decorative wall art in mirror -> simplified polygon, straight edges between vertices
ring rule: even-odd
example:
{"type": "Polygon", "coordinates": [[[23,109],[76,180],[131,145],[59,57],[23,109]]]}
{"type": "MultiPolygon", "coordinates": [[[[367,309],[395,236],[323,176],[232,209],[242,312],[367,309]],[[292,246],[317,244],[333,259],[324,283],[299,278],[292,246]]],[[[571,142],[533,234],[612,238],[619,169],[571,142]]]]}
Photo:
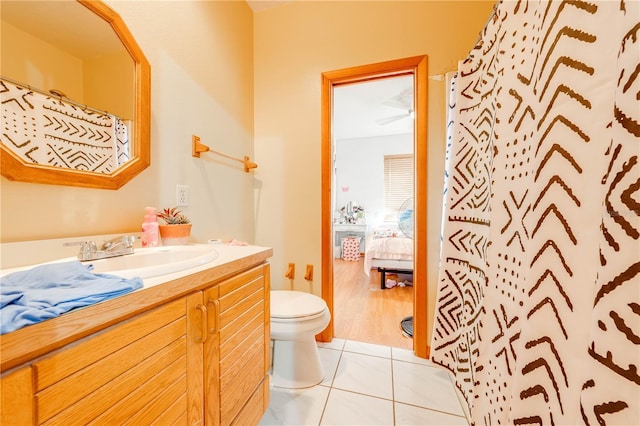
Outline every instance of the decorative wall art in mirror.
{"type": "Polygon", "coordinates": [[[1,172],[7,179],[38,183],[112,189],[121,187],[148,166],[150,161],[150,66],[139,46],[118,14],[99,0],[52,0],[24,1],[2,0],[1,30],[2,34],[0,96],[2,101],[1,172]]]}

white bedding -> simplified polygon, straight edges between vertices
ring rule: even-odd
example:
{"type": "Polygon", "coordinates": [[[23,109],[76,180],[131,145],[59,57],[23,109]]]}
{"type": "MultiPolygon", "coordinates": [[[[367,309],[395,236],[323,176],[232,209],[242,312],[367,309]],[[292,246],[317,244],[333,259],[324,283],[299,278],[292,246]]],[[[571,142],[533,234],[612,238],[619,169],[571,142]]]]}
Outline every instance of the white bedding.
{"type": "Polygon", "coordinates": [[[368,238],[366,244],[366,249],[364,263],[364,271],[368,276],[374,259],[396,260],[413,261],[413,240],[402,236],[381,237],[373,232],[368,238]]]}

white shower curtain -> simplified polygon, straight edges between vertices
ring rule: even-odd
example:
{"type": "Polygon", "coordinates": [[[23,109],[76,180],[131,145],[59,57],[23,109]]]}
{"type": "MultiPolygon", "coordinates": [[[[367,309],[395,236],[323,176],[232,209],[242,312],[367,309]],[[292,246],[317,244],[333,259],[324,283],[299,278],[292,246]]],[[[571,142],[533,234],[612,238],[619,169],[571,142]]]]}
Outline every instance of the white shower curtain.
{"type": "Polygon", "coordinates": [[[449,369],[466,401],[474,424],[640,424],[640,121],[640,1],[507,1],[499,2],[476,47],[461,64],[451,86],[440,272],[431,352],[433,361],[449,369]]]}

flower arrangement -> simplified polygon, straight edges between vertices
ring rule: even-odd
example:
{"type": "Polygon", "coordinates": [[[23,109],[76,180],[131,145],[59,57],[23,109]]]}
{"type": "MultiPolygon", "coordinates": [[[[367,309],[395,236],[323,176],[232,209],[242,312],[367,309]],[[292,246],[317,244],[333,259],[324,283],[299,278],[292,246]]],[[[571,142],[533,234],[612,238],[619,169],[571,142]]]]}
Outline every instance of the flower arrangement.
{"type": "Polygon", "coordinates": [[[365,216],[365,209],[361,206],[354,202],[350,202],[345,206],[340,209],[341,218],[347,223],[356,223],[359,219],[363,219],[365,216]]]}
{"type": "Polygon", "coordinates": [[[156,214],[157,217],[162,219],[167,225],[188,224],[190,223],[190,219],[184,214],[176,207],[166,208],[156,214]]]}
{"type": "Polygon", "coordinates": [[[345,206],[340,209],[340,212],[344,214],[357,214],[365,211],[363,207],[355,203],[352,203],[351,211],[350,209],[349,211],[348,206],[345,206]]]}

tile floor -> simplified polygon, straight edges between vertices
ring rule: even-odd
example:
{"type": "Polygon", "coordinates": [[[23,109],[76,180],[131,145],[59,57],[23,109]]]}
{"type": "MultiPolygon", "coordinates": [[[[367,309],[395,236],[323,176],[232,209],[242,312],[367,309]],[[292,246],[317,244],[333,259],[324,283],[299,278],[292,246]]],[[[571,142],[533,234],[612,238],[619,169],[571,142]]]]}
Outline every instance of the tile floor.
{"type": "Polygon", "coordinates": [[[325,372],[325,380],[320,384],[311,388],[292,390],[272,387],[269,407],[259,425],[468,425],[462,407],[448,372],[426,360],[415,357],[411,350],[394,348],[353,341],[335,339],[329,344],[319,343],[319,351],[325,372]]]}

